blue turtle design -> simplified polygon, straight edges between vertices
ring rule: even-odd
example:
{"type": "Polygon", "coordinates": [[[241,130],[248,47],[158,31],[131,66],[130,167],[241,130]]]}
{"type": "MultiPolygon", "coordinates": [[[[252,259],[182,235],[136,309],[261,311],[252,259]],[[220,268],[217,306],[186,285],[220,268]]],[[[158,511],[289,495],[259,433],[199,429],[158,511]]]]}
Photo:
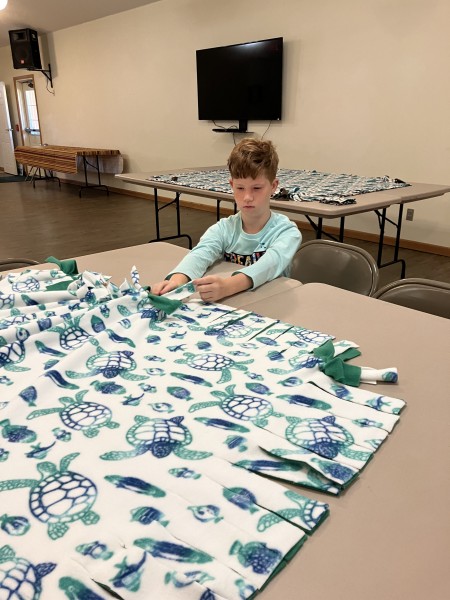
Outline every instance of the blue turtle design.
{"type": "Polygon", "coordinates": [[[91,370],[86,373],[81,373],[73,371],[66,371],[67,376],[71,378],[78,378],[91,377],[97,375],[101,375],[108,380],[119,376],[127,380],[134,381],[142,381],[148,377],[130,373],[136,369],[136,363],[132,357],[134,353],[133,351],[106,351],[97,345],[96,355],[89,357],[86,363],[87,368],[91,370]]]}
{"type": "Polygon", "coordinates": [[[30,487],[29,506],[32,514],[40,521],[48,525],[48,534],[51,539],[57,539],[63,536],[68,530],[68,524],[80,519],[86,525],[94,524],[99,520],[99,516],[91,510],[97,498],[97,489],[93,481],[82,475],[69,470],[69,463],[77,457],[80,453],[72,453],[61,459],[59,470],[53,463],[43,462],[36,465],[41,476],[41,480],[28,479],[8,480],[0,482],[0,492],[26,487],[30,487]]]}
{"type": "Polygon", "coordinates": [[[246,371],[247,369],[246,365],[253,362],[253,359],[245,361],[237,362],[230,358],[224,355],[213,353],[196,354],[188,352],[184,352],[184,359],[178,359],[174,362],[178,363],[185,364],[192,368],[211,372],[212,371],[217,371],[221,372],[221,377],[217,383],[223,383],[231,380],[231,374],[230,369],[234,368],[241,371],[246,371]]]}
{"type": "Polygon", "coordinates": [[[351,450],[350,447],[354,442],[354,438],[348,430],[337,424],[334,416],[330,415],[319,419],[311,418],[286,417],[289,425],[286,431],[286,436],[289,441],[296,445],[307,449],[325,458],[331,459],[335,458],[338,454],[358,460],[366,461],[370,458],[371,453],[367,452],[351,450]]]}
{"type": "Polygon", "coordinates": [[[333,337],[318,331],[310,330],[300,327],[294,327],[289,330],[290,335],[292,332],[304,346],[311,344],[318,346],[329,340],[333,337]]]}
{"type": "Polygon", "coordinates": [[[57,564],[48,562],[35,565],[23,557],[16,557],[14,550],[9,545],[4,545],[0,550],[0,596],[6,600],[21,600],[25,598],[32,600],[39,600],[42,590],[42,579],[54,570],[57,564]]]}
{"type": "Polygon", "coordinates": [[[278,510],[278,514],[270,512],[262,516],[258,521],[257,530],[263,532],[270,527],[280,522],[287,521],[292,523],[297,519],[303,528],[308,527],[310,532],[314,529],[322,519],[328,515],[328,505],[310,499],[302,496],[291,490],[286,490],[283,494],[297,506],[278,510]]]}
{"type": "Polygon", "coordinates": [[[25,342],[29,336],[29,332],[23,328],[18,327],[16,333],[16,342],[7,343],[4,337],[0,336],[0,368],[3,367],[6,371],[19,372],[31,370],[27,367],[16,366],[25,359],[25,342]]]}
{"type": "Polygon", "coordinates": [[[59,340],[60,346],[66,350],[72,350],[81,346],[91,337],[89,333],[79,325],[82,316],[63,315],[64,324],[62,325],[53,326],[48,330],[59,334],[59,340]]]}
{"type": "Polygon", "coordinates": [[[40,287],[39,281],[33,275],[29,274],[25,277],[23,276],[27,273],[31,273],[30,272],[29,268],[21,273],[21,276],[16,278],[12,281],[11,288],[15,293],[19,293],[30,292],[38,291],[40,287]]]}
{"type": "Polygon", "coordinates": [[[112,429],[119,427],[117,422],[112,421],[112,413],[109,407],[97,403],[86,401],[83,399],[88,390],[84,390],[76,393],[75,398],[67,397],[61,397],[60,401],[63,406],[61,407],[37,410],[29,414],[27,418],[32,419],[51,414],[58,413],[64,425],[73,430],[80,431],[88,438],[95,437],[98,433],[101,427],[112,429]]]}
{"type": "Polygon", "coordinates": [[[235,394],[235,385],[230,385],[225,388],[225,392],[217,391],[213,391],[210,393],[220,399],[219,401],[200,402],[192,405],[188,411],[191,412],[217,405],[228,415],[236,419],[246,421],[251,421],[257,425],[263,427],[267,425],[269,416],[282,416],[281,413],[274,412],[272,404],[267,399],[245,394],[235,394]]]}
{"type": "Polygon", "coordinates": [[[191,460],[197,460],[206,458],[212,455],[210,452],[195,451],[188,450],[183,447],[192,442],[192,436],[189,430],[182,422],[184,418],[183,416],[176,416],[169,419],[157,418],[149,418],[138,414],[135,418],[135,425],[128,430],[126,437],[127,441],[135,448],[130,451],[111,451],[100,456],[105,460],[121,460],[127,458],[131,458],[149,452],[157,458],[163,458],[173,453],[180,458],[191,460]]]}
{"type": "Polygon", "coordinates": [[[211,326],[204,331],[204,336],[215,336],[219,343],[225,346],[231,346],[234,344],[229,339],[235,340],[241,338],[246,338],[258,330],[249,326],[244,324],[242,320],[238,320],[218,327],[211,326]]]}

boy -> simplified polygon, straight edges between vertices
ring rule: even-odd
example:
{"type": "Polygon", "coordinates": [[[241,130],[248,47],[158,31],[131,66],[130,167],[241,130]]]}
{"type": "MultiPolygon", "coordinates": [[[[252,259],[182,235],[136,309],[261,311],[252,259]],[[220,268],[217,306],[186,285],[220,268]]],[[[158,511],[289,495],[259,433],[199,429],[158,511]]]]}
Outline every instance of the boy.
{"type": "Polygon", "coordinates": [[[237,214],[222,219],[208,229],[201,238],[197,246],[190,251],[164,281],[151,285],[151,292],[160,295],[192,280],[203,301],[213,302],[248,289],[253,289],[281,275],[288,275],[291,261],[301,242],[301,235],[296,225],[285,216],[270,210],[270,199],[278,184],[276,177],[278,165],[278,156],[272,142],[246,138],[234,147],[228,160],[228,167],[231,175],[230,182],[238,210],[237,214]],[[231,276],[202,275],[218,259],[236,263],[237,267],[231,276]]]}

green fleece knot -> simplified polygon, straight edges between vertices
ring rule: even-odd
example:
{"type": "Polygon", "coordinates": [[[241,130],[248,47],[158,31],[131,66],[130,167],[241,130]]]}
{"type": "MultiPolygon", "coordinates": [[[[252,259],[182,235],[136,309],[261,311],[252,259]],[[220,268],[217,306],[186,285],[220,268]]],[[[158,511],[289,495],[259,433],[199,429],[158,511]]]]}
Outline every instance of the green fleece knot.
{"type": "Polygon", "coordinates": [[[320,368],[324,373],[333,379],[338,382],[356,387],[360,385],[361,377],[361,368],[357,366],[346,364],[346,361],[361,355],[361,352],[355,348],[350,348],[338,356],[334,356],[335,350],[332,341],[330,340],[313,350],[313,354],[322,361],[320,368]]]}

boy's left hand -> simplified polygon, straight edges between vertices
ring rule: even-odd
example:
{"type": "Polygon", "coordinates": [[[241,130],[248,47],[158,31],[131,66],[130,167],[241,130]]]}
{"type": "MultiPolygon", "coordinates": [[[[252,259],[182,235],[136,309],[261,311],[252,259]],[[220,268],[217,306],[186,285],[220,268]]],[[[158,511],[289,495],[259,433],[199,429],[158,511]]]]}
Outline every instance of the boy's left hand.
{"type": "Polygon", "coordinates": [[[252,280],[247,276],[241,273],[237,273],[236,275],[224,278],[217,275],[208,275],[198,279],[192,280],[202,300],[209,302],[215,302],[221,299],[252,287],[252,280]]]}

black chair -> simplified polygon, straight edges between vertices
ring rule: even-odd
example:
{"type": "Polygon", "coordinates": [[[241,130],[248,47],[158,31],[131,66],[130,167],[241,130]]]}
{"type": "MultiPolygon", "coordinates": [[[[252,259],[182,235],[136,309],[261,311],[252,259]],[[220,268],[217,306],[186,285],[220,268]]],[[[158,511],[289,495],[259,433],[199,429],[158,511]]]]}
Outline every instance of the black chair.
{"type": "Polygon", "coordinates": [[[0,271],[7,271],[24,267],[41,264],[37,261],[25,258],[11,258],[1,259],[0,257],[0,271]]]}
{"type": "Polygon", "coordinates": [[[304,283],[318,282],[327,284],[368,296],[373,295],[377,287],[379,272],[375,259],[365,250],[349,244],[320,239],[307,242],[301,245],[294,257],[292,264],[290,277],[304,283]]]}
{"type": "Polygon", "coordinates": [[[396,304],[445,318],[450,318],[450,284],[448,283],[420,278],[407,278],[390,283],[377,291],[374,297],[384,301],[396,304]]]}

